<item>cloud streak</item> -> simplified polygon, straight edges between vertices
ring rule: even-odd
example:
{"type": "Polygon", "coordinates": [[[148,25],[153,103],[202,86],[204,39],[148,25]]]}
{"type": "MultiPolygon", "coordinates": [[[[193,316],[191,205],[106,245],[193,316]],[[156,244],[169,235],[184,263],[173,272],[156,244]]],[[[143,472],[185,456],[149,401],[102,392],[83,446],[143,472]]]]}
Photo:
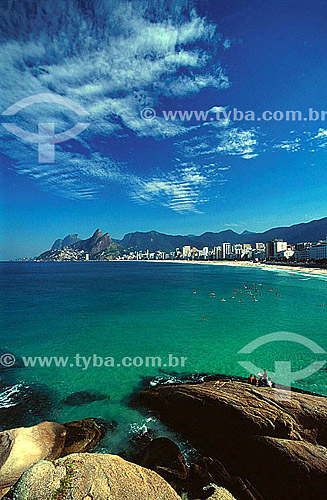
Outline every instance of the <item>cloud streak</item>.
{"type": "MultiPolygon", "coordinates": [[[[92,2],[58,0],[54,3],[44,1],[28,0],[9,3],[1,21],[0,68],[1,73],[0,92],[2,111],[19,100],[35,94],[50,93],[70,98],[89,112],[91,124],[80,137],[66,144],[56,146],[56,162],[53,166],[37,164],[37,148],[35,144],[17,141],[1,126],[0,134],[4,140],[2,150],[18,173],[32,178],[46,189],[70,198],[91,199],[108,182],[128,183],[134,185],[134,198],[146,201],[162,200],[162,204],[173,209],[194,211],[195,203],[201,199],[200,191],[206,187],[208,182],[197,173],[183,169],[178,176],[176,171],[163,173],[160,180],[149,174],[149,179],[126,172],[125,166],[115,159],[109,146],[104,155],[97,152],[98,141],[121,137],[122,145],[125,137],[146,138],[161,140],[180,136],[190,131],[186,124],[166,121],[161,117],[152,122],[141,119],[140,111],[146,106],[155,106],[163,99],[178,99],[193,95],[206,88],[227,89],[230,82],[217,59],[213,58],[212,47],[223,43],[214,26],[189,9],[187,1],[134,1],[96,0],[92,2]]],[[[45,104],[30,106],[11,120],[27,131],[35,131],[39,122],[55,122],[56,134],[67,130],[76,123],[76,115],[63,107],[45,104]]]]}

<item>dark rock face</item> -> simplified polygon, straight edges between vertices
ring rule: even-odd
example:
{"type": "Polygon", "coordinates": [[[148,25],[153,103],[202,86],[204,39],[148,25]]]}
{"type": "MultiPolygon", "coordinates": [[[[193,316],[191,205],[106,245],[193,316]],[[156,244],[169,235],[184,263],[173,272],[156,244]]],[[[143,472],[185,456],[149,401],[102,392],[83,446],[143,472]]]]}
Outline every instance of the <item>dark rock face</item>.
{"type": "Polygon", "coordinates": [[[86,252],[90,253],[98,241],[103,237],[103,232],[99,229],[97,229],[91,237],[85,240],[81,240],[74,244],[73,247],[79,250],[83,250],[86,252]]]}
{"type": "Polygon", "coordinates": [[[146,429],[145,431],[141,430],[134,434],[132,436],[129,441],[130,444],[133,450],[132,455],[133,460],[131,461],[137,461],[137,457],[138,457],[144,452],[146,448],[156,436],[156,431],[155,431],[151,429],[146,429]]]}
{"type": "Polygon", "coordinates": [[[60,249],[61,249],[66,246],[69,246],[75,243],[80,240],[78,236],[78,234],[69,234],[63,239],[57,239],[52,246],[51,250],[60,249]]]}
{"type": "Polygon", "coordinates": [[[188,472],[184,458],[178,446],[168,438],[163,437],[161,438],[153,439],[148,445],[138,459],[137,463],[156,472],[160,475],[173,486],[175,490],[180,493],[182,488],[181,487],[187,478],[188,472]]]}
{"type": "Polygon", "coordinates": [[[112,244],[112,241],[108,233],[106,233],[100,238],[99,238],[92,248],[90,252],[91,257],[92,256],[97,254],[103,251],[107,248],[112,244]]]}
{"type": "Polygon", "coordinates": [[[261,491],[265,499],[283,500],[287,498],[292,500],[305,499],[312,499],[316,500],[326,498],[327,490],[327,448],[306,442],[267,437],[255,436],[248,439],[243,446],[242,453],[243,457],[247,456],[252,458],[241,465],[247,477],[256,484],[257,488],[261,491]],[[250,465],[256,464],[254,468],[250,465]]]}
{"type": "Polygon", "coordinates": [[[214,484],[222,486],[232,493],[238,500],[262,500],[264,499],[247,479],[243,479],[237,476],[232,476],[226,469],[220,461],[207,457],[201,457],[195,464],[191,464],[187,484],[189,494],[194,498],[198,498],[200,499],[207,498],[207,493],[206,486],[210,484],[214,484]]]}
{"type": "Polygon", "coordinates": [[[62,247],[63,240],[61,239],[56,239],[51,248],[51,250],[61,249],[62,247]]]}
{"type": "Polygon", "coordinates": [[[208,456],[221,461],[228,470],[229,477],[218,468],[216,462],[209,467],[198,464],[197,472],[205,475],[205,471],[214,476],[238,498],[259,498],[261,494],[265,500],[290,500],[301,498],[300,490],[307,493],[302,498],[319,500],[325,498],[327,469],[327,398],[293,392],[290,402],[276,399],[274,390],[269,388],[257,388],[245,383],[232,381],[211,381],[198,384],[180,384],[159,386],[143,391],[140,396],[140,402],[153,410],[169,425],[181,434],[208,456]],[[246,491],[247,496],[241,497],[239,490],[246,491]]]}
{"type": "Polygon", "coordinates": [[[62,424],[66,431],[66,437],[63,450],[60,456],[65,456],[72,453],[88,452],[94,449],[103,436],[100,426],[95,419],[90,418],[82,420],[62,424]]]}
{"type": "Polygon", "coordinates": [[[231,381],[212,381],[199,384],[176,384],[155,387],[142,392],[139,399],[146,406],[158,412],[163,419],[206,451],[216,450],[217,446],[227,442],[239,441],[240,437],[244,438],[254,435],[262,435],[293,439],[303,439],[327,446],[327,398],[294,392],[290,401],[275,400],[275,393],[273,389],[262,387],[257,388],[246,383],[231,381]]]}
{"type": "Polygon", "coordinates": [[[97,393],[93,393],[86,391],[80,391],[78,392],[72,393],[72,394],[66,397],[63,401],[63,403],[69,406],[82,406],[82,405],[91,403],[97,401],[105,400],[106,399],[110,399],[110,396],[105,395],[97,393]]]}

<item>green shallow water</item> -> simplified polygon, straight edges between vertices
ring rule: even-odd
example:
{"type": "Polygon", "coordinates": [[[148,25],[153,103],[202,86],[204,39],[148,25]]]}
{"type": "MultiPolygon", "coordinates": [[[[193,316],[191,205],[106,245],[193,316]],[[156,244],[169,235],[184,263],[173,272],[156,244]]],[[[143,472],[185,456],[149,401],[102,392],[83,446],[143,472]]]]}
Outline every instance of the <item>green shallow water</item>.
{"type": "MultiPolygon", "coordinates": [[[[242,359],[238,351],[248,343],[261,335],[281,331],[297,333],[314,341],[327,351],[327,308],[319,305],[327,302],[327,278],[310,278],[304,275],[238,267],[168,263],[132,262],[90,263],[1,263],[1,345],[2,351],[12,353],[18,358],[24,356],[91,356],[114,357],[117,361],[126,356],[132,357],[161,356],[165,362],[169,354],[187,357],[185,368],[125,367],[90,367],[86,370],[72,366],[65,368],[20,367],[15,370],[3,369],[1,374],[6,380],[10,374],[11,383],[42,383],[55,392],[57,400],[54,418],[58,421],[65,421],[93,416],[116,420],[119,424],[115,437],[110,437],[110,451],[119,452],[127,435],[144,426],[163,428],[156,421],[147,422],[147,416],[127,406],[126,400],[137,387],[143,377],[180,373],[222,373],[247,376],[246,371],[237,363],[242,359]],[[110,394],[111,400],[98,401],[79,407],[70,407],[59,402],[73,392],[84,390],[110,394]],[[257,299],[256,303],[243,286],[252,287],[255,282],[259,291],[251,290],[257,299]],[[242,290],[242,294],[236,293],[233,300],[233,289],[242,290]]],[[[260,347],[249,359],[262,368],[273,371],[275,360],[291,360],[293,370],[303,368],[315,360],[324,358],[297,344],[279,342],[260,347]]],[[[298,387],[327,395],[327,367],[297,383],[298,387]]],[[[31,412],[31,424],[35,421],[31,412]]],[[[10,424],[1,421],[2,426],[10,424]]]]}

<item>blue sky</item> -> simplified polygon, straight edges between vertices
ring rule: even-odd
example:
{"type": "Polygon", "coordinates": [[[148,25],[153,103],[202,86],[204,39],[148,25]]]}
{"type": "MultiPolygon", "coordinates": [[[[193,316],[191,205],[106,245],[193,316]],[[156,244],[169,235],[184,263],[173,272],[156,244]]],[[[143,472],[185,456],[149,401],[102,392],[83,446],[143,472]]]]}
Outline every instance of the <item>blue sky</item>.
{"type": "Polygon", "coordinates": [[[166,121],[161,113],[165,110],[213,110],[208,116],[214,116],[215,109],[253,111],[259,116],[264,110],[300,110],[306,115],[310,107],[319,111],[327,110],[327,65],[326,0],[269,2],[253,0],[173,1],[78,0],[67,3],[63,0],[46,1],[21,0],[17,2],[1,2],[0,46],[0,134],[2,259],[36,255],[50,246],[54,239],[76,231],[82,237],[87,237],[98,227],[118,238],[131,231],[152,229],[173,234],[199,233],[226,229],[258,231],[326,216],[327,184],[326,179],[327,119],[313,122],[216,120],[210,121],[166,121]],[[55,145],[55,163],[38,163],[38,145],[16,137],[1,124],[10,122],[36,134],[40,122],[55,122],[55,133],[64,132],[82,119],[61,104],[34,104],[9,117],[1,114],[20,99],[44,93],[69,98],[87,111],[88,127],[78,137],[55,145]],[[156,119],[144,120],[140,114],[146,106],[155,109],[156,119]]]}

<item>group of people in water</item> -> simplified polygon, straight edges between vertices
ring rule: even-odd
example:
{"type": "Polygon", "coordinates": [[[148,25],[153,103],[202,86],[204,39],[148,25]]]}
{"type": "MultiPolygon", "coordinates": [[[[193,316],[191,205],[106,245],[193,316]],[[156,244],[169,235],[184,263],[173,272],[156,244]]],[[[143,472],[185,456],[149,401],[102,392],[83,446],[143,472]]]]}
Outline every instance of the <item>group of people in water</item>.
{"type": "Polygon", "coordinates": [[[258,387],[273,387],[273,384],[271,378],[269,378],[266,369],[265,370],[264,368],[263,373],[259,373],[256,375],[250,374],[248,380],[250,384],[255,386],[258,387]]]}

